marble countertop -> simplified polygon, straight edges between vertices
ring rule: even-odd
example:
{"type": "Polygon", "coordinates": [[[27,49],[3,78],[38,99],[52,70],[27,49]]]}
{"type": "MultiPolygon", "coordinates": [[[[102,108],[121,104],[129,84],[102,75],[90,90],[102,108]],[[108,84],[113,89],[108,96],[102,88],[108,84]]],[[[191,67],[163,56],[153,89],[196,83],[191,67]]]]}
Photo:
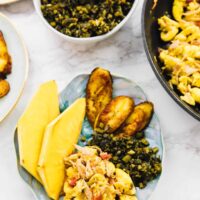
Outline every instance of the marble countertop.
{"type": "Polygon", "coordinates": [[[160,182],[151,199],[156,200],[200,200],[200,189],[199,191],[200,180],[200,122],[194,119],[175,103],[169,95],[165,91],[156,78],[148,62],[144,51],[141,34],[141,10],[143,1],[140,1],[135,13],[125,26],[117,34],[105,41],[89,46],[83,46],[71,44],[57,37],[44,26],[35,11],[31,0],[23,0],[15,4],[4,6],[0,6],[0,11],[6,15],[16,24],[22,35],[28,48],[30,64],[29,76],[22,96],[16,108],[0,125],[0,199],[9,200],[34,200],[34,196],[23,182],[17,172],[15,155],[13,143],[13,136],[16,123],[34,92],[40,83],[50,79],[56,79],[60,90],[75,76],[81,73],[90,72],[94,67],[99,66],[109,69],[112,73],[121,75],[133,80],[139,84],[145,91],[148,95],[150,100],[154,102],[156,112],[160,119],[163,132],[166,151],[163,173],[160,182]]]}

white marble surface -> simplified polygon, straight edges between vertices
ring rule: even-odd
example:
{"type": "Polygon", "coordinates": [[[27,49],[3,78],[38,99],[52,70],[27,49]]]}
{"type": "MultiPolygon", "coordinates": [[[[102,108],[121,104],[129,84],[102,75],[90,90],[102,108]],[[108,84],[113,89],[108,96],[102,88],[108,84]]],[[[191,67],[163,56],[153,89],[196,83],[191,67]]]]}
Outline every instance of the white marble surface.
{"type": "Polygon", "coordinates": [[[143,47],[141,35],[140,20],[141,9],[143,1],[140,2],[135,13],[124,28],[113,37],[105,41],[92,46],[81,46],[70,44],[59,38],[49,31],[40,20],[35,11],[31,0],[23,0],[15,4],[0,7],[0,11],[10,17],[21,32],[23,36],[29,52],[30,60],[30,66],[29,77],[23,94],[17,106],[10,116],[0,124],[0,200],[33,200],[34,198],[28,188],[22,181],[17,173],[15,153],[13,143],[13,136],[16,123],[23,111],[28,101],[40,83],[50,79],[55,79],[58,83],[60,90],[76,75],[81,73],[90,72],[95,66],[102,66],[109,69],[113,73],[121,75],[133,80],[143,87],[150,100],[154,102],[156,111],[160,119],[162,125],[166,151],[163,173],[160,183],[151,199],[156,200],[200,200],[200,192],[199,188],[200,182],[200,123],[180,108],[168,95],[159,83],[152,71],[146,57],[143,47]]]}

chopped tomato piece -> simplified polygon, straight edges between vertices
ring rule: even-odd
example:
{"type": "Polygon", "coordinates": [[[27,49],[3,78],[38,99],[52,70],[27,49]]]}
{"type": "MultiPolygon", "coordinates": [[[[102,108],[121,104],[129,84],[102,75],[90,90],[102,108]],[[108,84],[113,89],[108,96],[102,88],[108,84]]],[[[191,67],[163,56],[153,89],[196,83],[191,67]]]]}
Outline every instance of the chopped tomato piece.
{"type": "Polygon", "coordinates": [[[72,178],[69,183],[70,186],[73,187],[76,185],[77,179],[78,178],[72,178]]]}
{"type": "Polygon", "coordinates": [[[100,154],[100,158],[101,156],[102,160],[108,160],[112,157],[111,154],[109,154],[105,152],[101,153],[100,154]]]}
{"type": "Polygon", "coordinates": [[[196,25],[200,27],[200,21],[198,21],[197,20],[196,25]]]}
{"type": "Polygon", "coordinates": [[[102,195],[100,195],[96,197],[93,197],[93,200],[102,200],[102,195]]]}

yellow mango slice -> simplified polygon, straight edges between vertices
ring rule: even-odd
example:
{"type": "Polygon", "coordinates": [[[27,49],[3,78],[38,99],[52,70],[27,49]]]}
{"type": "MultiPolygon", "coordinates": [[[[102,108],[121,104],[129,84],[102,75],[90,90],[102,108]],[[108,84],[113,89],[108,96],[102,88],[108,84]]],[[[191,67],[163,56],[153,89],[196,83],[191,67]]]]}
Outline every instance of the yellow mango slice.
{"type": "Polygon", "coordinates": [[[64,184],[64,176],[65,172],[64,167],[64,163],[63,159],[74,151],[75,145],[78,141],[79,136],[81,132],[82,126],[83,121],[85,116],[86,102],[85,98],[81,98],[77,100],[59,116],[47,126],[45,133],[42,147],[39,161],[38,166],[38,171],[41,178],[46,191],[49,197],[53,199],[58,199],[64,184]]]}
{"type": "Polygon", "coordinates": [[[37,166],[41,149],[44,134],[46,126],[54,119],[59,115],[59,104],[57,86],[54,80],[49,82],[42,84],[33,98],[22,116],[19,121],[17,126],[18,134],[19,149],[20,157],[20,164],[33,176],[39,181],[42,182],[37,171],[37,166]]]}

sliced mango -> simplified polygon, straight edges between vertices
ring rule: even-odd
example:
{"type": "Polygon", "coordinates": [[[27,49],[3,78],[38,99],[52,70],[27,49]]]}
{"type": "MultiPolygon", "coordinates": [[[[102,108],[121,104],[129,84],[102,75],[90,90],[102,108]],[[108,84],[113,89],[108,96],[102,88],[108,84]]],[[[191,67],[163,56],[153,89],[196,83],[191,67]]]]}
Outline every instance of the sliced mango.
{"type": "Polygon", "coordinates": [[[81,132],[82,126],[83,121],[85,116],[86,102],[85,98],[81,98],[77,100],[67,109],[59,116],[47,126],[45,133],[42,147],[40,157],[38,164],[38,171],[41,178],[46,191],[49,197],[53,199],[58,199],[60,194],[63,187],[65,170],[64,169],[64,163],[63,159],[74,151],[75,145],[78,141],[79,136],[81,132]]]}
{"type": "Polygon", "coordinates": [[[37,171],[37,166],[39,158],[44,132],[47,125],[55,118],[59,115],[59,104],[57,86],[54,80],[49,82],[42,84],[37,92],[31,101],[24,113],[20,119],[17,126],[18,132],[19,149],[20,157],[20,164],[33,176],[39,181],[41,182],[40,178],[37,171]]]}

